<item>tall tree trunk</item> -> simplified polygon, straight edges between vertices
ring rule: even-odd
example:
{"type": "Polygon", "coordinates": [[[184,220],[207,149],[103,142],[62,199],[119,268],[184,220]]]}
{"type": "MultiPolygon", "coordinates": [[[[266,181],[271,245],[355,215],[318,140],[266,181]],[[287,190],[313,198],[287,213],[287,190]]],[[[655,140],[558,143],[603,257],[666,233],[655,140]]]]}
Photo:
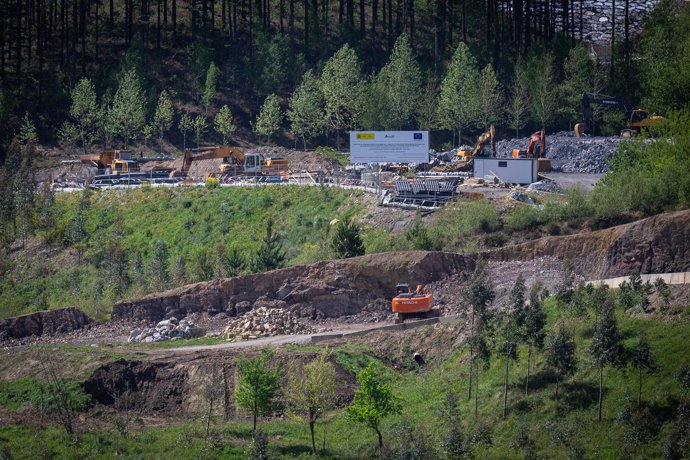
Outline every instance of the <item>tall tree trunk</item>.
{"type": "Polygon", "coordinates": [[[382,435],[378,427],[375,429],[378,437],[379,444],[379,448],[383,448],[382,435]]]}
{"type": "Polygon", "coordinates": [[[506,353],[505,371],[504,378],[504,384],[503,407],[503,413],[502,418],[505,419],[507,415],[507,401],[508,385],[509,367],[509,363],[510,359],[508,353],[506,353]]]}
{"type": "Polygon", "coordinates": [[[602,413],[603,391],[603,365],[599,365],[599,389],[598,412],[598,421],[601,422],[602,420],[602,413]]]}
{"type": "Polygon", "coordinates": [[[391,51],[393,44],[393,25],[392,4],[392,0],[387,0],[388,14],[388,19],[387,38],[388,50],[391,51]]]}
{"type": "Polygon", "coordinates": [[[344,14],[345,0],[339,0],[338,15],[338,24],[342,26],[344,14]]]}
{"type": "Polygon", "coordinates": [[[409,30],[410,46],[414,47],[415,23],[415,5],[414,0],[409,0],[408,4],[409,26],[409,30]]]}
{"type": "Polygon", "coordinates": [[[289,0],[289,41],[292,48],[294,48],[294,37],[295,33],[294,20],[295,16],[294,15],[294,1],[296,0],[289,0]]]}
{"type": "MultiPolygon", "coordinates": [[[[530,342],[528,345],[527,370],[527,373],[525,383],[525,394],[528,394],[529,380],[530,374],[531,352],[532,354],[532,345],[530,342]]],[[[516,138],[518,137],[516,132],[516,138]]]]}
{"type": "Polygon", "coordinates": [[[475,372],[476,375],[475,380],[475,393],[474,395],[475,399],[474,414],[476,418],[478,415],[478,397],[479,375],[479,365],[477,361],[475,372]]]}
{"type": "Polygon", "coordinates": [[[109,3],[109,18],[110,26],[113,27],[114,25],[114,0],[110,0],[109,3]]]}
{"type": "Polygon", "coordinates": [[[310,419],[309,425],[310,429],[311,438],[312,446],[312,454],[316,455],[315,439],[314,426],[315,422],[310,419]]]}
{"type": "Polygon", "coordinates": [[[310,53],[310,46],[309,33],[310,29],[309,18],[309,11],[308,0],[303,0],[304,14],[304,45],[305,53],[308,57],[310,53]]]}
{"type": "Polygon", "coordinates": [[[376,40],[376,30],[378,18],[378,0],[372,0],[372,4],[371,17],[372,17],[371,24],[371,36],[372,48],[375,48],[376,40]]]}
{"type": "Polygon", "coordinates": [[[641,407],[642,386],[642,368],[640,365],[639,372],[639,382],[638,401],[638,407],[641,407]]]}
{"type": "Polygon", "coordinates": [[[359,3],[359,25],[360,37],[364,38],[365,34],[365,2],[364,0],[360,0],[359,3]]]}
{"type": "Polygon", "coordinates": [[[161,8],[162,10],[161,0],[157,0],[157,49],[160,50],[161,46],[161,8]]]}
{"type": "Polygon", "coordinates": [[[527,49],[530,47],[531,41],[531,21],[532,17],[531,4],[531,0],[525,0],[525,11],[524,34],[524,44],[525,44],[524,48],[527,49]]]}
{"type": "Polygon", "coordinates": [[[281,35],[285,34],[284,33],[284,17],[285,13],[284,8],[284,0],[280,0],[279,3],[279,12],[280,16],[279,21],[279,30],[281,35]]]}
{"type": "Polygon", "coordinates": [[[177,0],[171,0],[171,10],[173,29],[173,38],[175,38],[177,33],[177,0]]]}

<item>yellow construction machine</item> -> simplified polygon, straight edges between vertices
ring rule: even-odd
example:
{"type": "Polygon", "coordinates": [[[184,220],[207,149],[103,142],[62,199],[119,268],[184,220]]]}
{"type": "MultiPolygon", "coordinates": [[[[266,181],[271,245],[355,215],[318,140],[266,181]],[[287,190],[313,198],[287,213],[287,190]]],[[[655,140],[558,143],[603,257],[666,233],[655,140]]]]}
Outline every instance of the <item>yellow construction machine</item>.
{"type": "Polygon", "coordinates": [[[496,156],[495,135],[495,129],[492,124],[489,129],[478,137],[476,144],[472,150],[458,150],[457,155],[460,161],[461,167],[466,169],[471,167],[473,158],[476,157],[487,157],[491,158],[496,156]]]}
{"type": "Polygon", "coordinates": [[[139,170],[137,162],[132,159],[132,152],[129,150],[107,150],[97,154],[83,155],[79,158],[82,163],[97,167],[100,174],[109,174],[113,175],[122,174],[128,174],[139,170]]]}
{"type": "Polygon", "coordinates": [[[581,102],[584,121],[575,125],[574,132],[578,138],[592,126],[592,119],[590,105],[594,104],[612,108],[618,108],[625,114],[626,122],[626,128],[621,131],[621,137],[630,137],[634,135],[639,134],[642,129],[658,125],[663,122],[664,118],[660,116],[650,115],[643,109],[630,109],[624,101],[615,97],[592,93],[583,93],[581,102]]]}
{"type": "Polygon", "coordinates": [[[222,159],[223,163],[219,167],[218,171],[212,172],[209,177],[223,178],[231,176],[261,176],[280,175],[286,173],[289,165],[287,160],[283,158],[264,158],[260,153],[246,153],[240,149],[235,147],[219,146],[212,146],[195,149],[190,149],[185,152],[181,172],[185,175],[189,173],[191,166],[194,161],[213,159],[222,159]]]}

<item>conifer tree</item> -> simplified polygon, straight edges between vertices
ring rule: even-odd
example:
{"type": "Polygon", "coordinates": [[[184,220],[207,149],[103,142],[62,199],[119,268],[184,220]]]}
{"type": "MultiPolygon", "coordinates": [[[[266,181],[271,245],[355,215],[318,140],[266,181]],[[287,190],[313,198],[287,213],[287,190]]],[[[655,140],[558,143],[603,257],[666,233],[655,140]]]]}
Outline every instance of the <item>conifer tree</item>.
{"type": "Polygon", "coordinates": [[[339,148],[341,130],[349,130],[355,127],[363,107],[363,86],[361,78],[359,61],[355,51],[346,44],[325,63],[321,79],[321,86],[325,101],[326,109],[326,119],[330,127],[336,131],[336,148],[339,148]]]}
{"type": "Polygon", "coordinates": [[[184,113],[181,117],[178,124],[178,128],[183,135],[183,150],[187,151],[186,150],[186,134],[194,129],[194,121],[188,113],[184,113]]]}
{"type": "Polygon", "coordinates": [[[287,116],[291,126],[291,130],[294,135],[302,138],[305,151],[307,140],[313,138],[323,131],[326,122],[324,108],[324,98],[318,80],[310,69],[304,75],[300,84],[289,99],[289,107],[287,116]]]}
{"type": "Polygon", "coordinates": [[[265,100],[257,117],[254,128],[257,134],[263,135],[267,136],[267,144],[270,144],[270,137],[279,130],[283,119],[283,115],[278,98],[275,94],[270,94],[265,100]]]}
{"type": "Polygon", "coordinates": [[[223,139],[223,145],[226,145],[227,140],[228,136],[236,130],[233,118],[232,113],[227,105],[223,105],[219,111],[216,115],[214,119],[214,127],[217,132],[222,135],[223,139]]]}
{"type": "Polygon", "coordinates": [[[214,62],[211,62],[207,71],[203,94],[202,97],[202,104],[205,110],[204,114],[207,114],[209,106],[212,104],[217,92],[217,87],[218,69],[214,62]]]}
{"type": "Polygon", "coordinates": [[[99,111],[95,89],[92,82],[87,78],[82,78],[72,91],[71,95],[72,99],[72,103],[70,109],[70,115],[77,123],[83,151],[86,155],[86,148],[91,144],[92,140],[98,120],[98,115],[99,111]]]}
{"type": "Polygon", "coordinates": [[[499,121],[504,110],[503,103],[502,90],[492,66],[489,64],[480,72],[479,83],[479,114],[475,123],[477,127],[487,131],[491,125],[499,121]]]}
{"type": "Polygon", "coordinates": [[[480,104],[479,97],[479,75],[476,62],[470,50],[464,42],[460,42],[454,53],[441,85],[438,108],[438,120],[441,127],[453,131],[453,140],[457,131],[459,142],[462,145],[462,131],[476,122],[478,118],[480,104]]]}
{"type": "Polygon", "coordinates": [[[524,339],[528,346],[527,365],[527,372],[525,380],[525,393],[528,393],[532,352],[536,349],[541,350],[544,345],[545,334],[544,330],[546,323],[546,313],[543,309],[542,303],[540,297],[541,283],[536,282],[532,287],[530,291],[530,303],[525,307],[524,321],[522,333],[524,339]]]}
{"type": "MultiPolygon", "coordinates": [[[[490,330],[491,313],[489,312],[488,307],[495,297],[495,293],[486,273],[484,261],[479,261],[476,266],[469,286],[463,290],[463,297],[470,306],[471,311],[470,326],[470,338],[468,339],[470,359],[469,364],[468,400],[472,395],[473,377],[477,386],[478,376],[474,375],[478,372],[478,364],[480,360],[484,360],[487,364],[490,357],[490,351],[486,342],[486,331],[490,330]]],[[[476,409],[478,396],[475,393],[475,407],[476,409]]]]}
{"type": "Polygon", "coordinates": [[[164,241],[156,240],[153,244],[153,248],[151,264],[151,273],[155,288],[160,290],[168,287],[169,277],[169,273],[168,260],[169,256],[168,247],[164,241]]]}
{"type": "Polygon", "coordinates": [[[125,73],[119,83],[118,89],[114,97],[111,110],[111,114],[113,122],[124,139],[125,148],[127,148],[129,140],[137,136],[146,124],[146,112],[145,99],[135,70],[131,69],[125,73]]]}
{"type": "Polygon", "coordinates": [[[164,134],[169,131],[172,126],[174,114],[173,106],[169,96],[167,90],[163,90],[160,94],[153,121],[153,125],[157,130],[159,137],[159,146],[162,146],[164,134]]]}
{"type": "Polygon", "coordinates": [[[409,125],[413,118],[421,95],[421,74],[407,35],[403,34],[396,41],[389,61],[381,70],[378,76],[379,83],[385,92],[389,107],[387,118],[393,130],[399,130],[409,125]]]}
{"type": "Polygon", "coordinates": [[[195,133],[197,149],[200,147],[200,139],[204,134],[208,126],[207,121],[205,116],[200,114],[195,117],[193,121],[193,129],[195,133]]]}
{"type": "Polygon", "coordinates": [[[279,235],[273,231],[273,222],[270,218],[267,223],[266,233],[259,248],[252,261],[252,271],[255,273],[273,270],[284,267],[285,257],[285,253],[279,235]]]}
{"type": "Polygon", "coordinates": [[[622,346],[617,324],[614,307],[611,305],[606,305],[603,309],[599,318],[594,327],[592,341],[590,345],[590,353],[599,370],[599,389],[598,420],[602,421],[603,385],[603,371],[606,366],[616,366],[621,367],[624,363],[624,351],[622,346]]]}
{"type": "Polygon", "coordinates": [[[530,105],[532,117],[539,122],[542,129],[546,128],[552,120],[558,107],[558,88],[555,81],[554,72],[554,56],[550,52],[541,57],[532,59],[530,67],[530,105]]]}
{"type": "Polygon", "coordinates": [[[659,371],[659,366],[651,351],[649,342],[645,333],[643,331],[640,335],[632,351],[630,362],[633,368],[638,371],[638,380],[639,384],[638,389],[638,406],[641,406],[643,379],[643,372],[650,374],[655,373],[659,371]]]}
{"type": "Polygon", "coordinates": [[[561,323],[556,333],[550,333],[547,347],[548,351],[546,363],[549,367],[553,369],[556,374],[556,397],[558,397],[560,382],[565,378],[575,372],[577,367],[575,355],[576,349],[576,344],[568,330],[561,323]]]}
{"type": "Polygon", "coordinates": [[[359,228],[351,217],[347,217],[336,224],[335,232],[331,244],[337,258],[347,258],[365,255],[365,249],[361,237],[359,228]]]}
{"type": "Polygon", "coordinates": [[[529,106],[529,85],[527,73],[524,66],[520,60],[514,65],[514,72],[509,87],[506,114],[509,128],[515,129],[516,138],[519,137],[519,131],[524,127],[528,120],[529,106]]]}

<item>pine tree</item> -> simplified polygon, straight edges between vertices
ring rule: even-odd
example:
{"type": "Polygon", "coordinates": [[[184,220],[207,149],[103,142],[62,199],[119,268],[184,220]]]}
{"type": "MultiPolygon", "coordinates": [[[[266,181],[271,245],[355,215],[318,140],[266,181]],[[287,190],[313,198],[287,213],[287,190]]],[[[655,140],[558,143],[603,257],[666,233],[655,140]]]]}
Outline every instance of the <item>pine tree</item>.
{"type": "Polygon", "coordinates": [[[256,273],[282,268],[285,261],[285,253],[283,249],[281,240],[278,234],[273,231],[273,221],[268,219],[266,233],[259,248],[252,261],[251,266],[253,272],[256,273]]]}
{"type": "Polygon", "coordinates": [[[178,128],[183,135],[183,150],[187,151],[186,150],[186,134],[194,129],[194,121],[188,113],[184,113],[181,117],[178,124],[178,128]]]}
{"type": "Polygon", "coordinates": [[[203,94],[202,97],[202,105],[204,106],[205,114],[207,114],[209,106],[211,105],[215,97],[217,91],[217,87],[218,69],[214,62],[211,62],[207,71],[203,94]]]}
{"type": "Polygon", "coordinates": [[[509,379],[509,363],[518,359],[517,349],[519,337],[523,330],[525,315],[525,301],[524,296],[525,284],[523,276],[519,275],[511,291],[508,305],[503,317],[503,327],[500,347],[505,360],[503,407],[503,412],[502,417],[505,419],[507,415],[507,406],[509,379]]]}
{"type": "Polygon", "coordinates": [[[546,313],[543,309],[542,303],[539,294],[541,287],[541,283],[535,283],[530,290],[530,303],[525,307],[524,324],[522,334],[524,339],[528,346],[527,367],[527,372],[525,380],[525,393],[528,394],[531,361],[532,353],[534,349],[542,350],[544,344],[545,334],[544,329],[546,325],[546,313]]]}
{"type": "Polygon", "coordinates": [[[274,94],[270,94],[265,100],[257,117],[254,128],[256,133],[258,134],[267,136],[267,144],[270,144],[270,136],[279,130],[283,119],[283,114],[280,107],[279,98],[274,94]]]}
{"type": "Polygon", "coordinates": [[[621,342],[621,338],[618,331],[617,322],[615,315],[615,311],[612,305],[606,305],[594,327],[592,341],[590,345],[590,352],[594,361],[599,369],[599,391],[598,420],[602,421],[603,385],[603,373],[604,367],[612,365],[620,367],[624,364],[624,351],[621,342]]]}
{"type": "Polygon", "coordinates": [[[363,85],[360,72],[360,65],[355,51],[346,44],[325,63],[321,79],[321,86],[324,96],[326,107],[326,119],[330,127],[336,131],[336,148],[339,148],[340,138],[340,130],[349,130],[355,127],[363,107],[363,85]]]}
{"type": "Polygon", "coordinates": [[[381,70],[377,78],[386,94],[386,98],[389,103],[389,109],[387,116],[392,130],[399,130],[408,126],[413,119],[421,94],[421,74],[407,35],[403,34],[397,39],[389,61],[381,70]]]}
{"type": "Polygon", "coordinates": [[[658,372],[659,368],[658,364],[651,351],[650,346],[645,333],[641,333],[632,351],[630,362],[633,368],[638,371],[639,386],[638,393],[638,406],[641,406],[643,376],[643,372],[650,374],[658,372]]]}
{"type": "Polygon", "coordinates": [[[491,125],[498,122],[503,111],[503,102],[502,91],[493,68],[490,63],[480,72],[479,83],[479,114],[476,122],[476,126],[484,130],[488,130],[491,125]]]}
{"type": "Polygon", "coordinates": [[[153,244],[153,250],[151,264],[151,272],[155,288],[161,290],[162,290],[168,287],[169,279],[169,256],[168,247],[166,243],[160,240],[156,240],[153,244]]]}
{"type": "MultiPolygon", "coordinates": [[[[580,43],[571,49],[563,64],[564,79],[560,86],[563,102],[560,112],[565,115],[571,124],[582,117],[581,101],[583,92],[598,93],[604,89],[606,81],[605,75],[597,59],[592,57],[584,44],[580,43]]],[[[598,118],[602,107],[592,106],[593,118],[598,118]]]]}
{"type": "Polygon", "coordinates": [[[462,131],[476,122],[478,118],[480,105],[479,94],[479,75],[476,62],[470,50],[464,42],[460,42],[454,53],[441,85],[438,109],[438,120],[442,128],[452,130],[454,141],[456,130],[458,134],[459,143],[462,144],[462,131]]]}
{"type": "MultiPolygon", "coordinates": [[[[486,332],[490,330],[491,315],[488,307],[495,297],[495,293],[486,273],[484,261],[478,261],[469,286],[463,290],[462,295],[471,308],[469,348],[470,359],[469,366],[468,400],[472,395],[473,379],[478,388],[478,364],[482,359],[488,365],[490,357],[490,351],[486,342],[486,332]]],[[[475,391],[475,414],[478,406],[478,396],[475,391]]]]}
{"type": "Polygon", "coordinates": [[[125,148],[127,148],[129,140],[137,136],[146,124],[146,111],[145,100],[136,71],[133,69],[126,72],[121,80],[117,91],[114,97],[111,110],[112,121],[117,126],[118,132],[123,135],[125,148]]]}
{"type": "Polygon", "coordinates": [[[510,85],[506,111],[508,126],[516,131],[516,138],[519,137],[519,131],[524,127],[528,120],[529,104],[529,86],[527,73],[522,63],[519,60],[515,65],[512,79],[510,85]]]}
{"type": "Polygon", "coordinates": [[[207,121],[205,116],[200,114],[195,117],[193,121],[193,129],[195,133],[197,149],[200,147],[200,139],[204,134],[208,126],[207,121]]]}
{"type": "Polygon", "coordinates": [[[214,119],[214,127],[217,132],[222,135],[223,139],[223,145],[226,145],[227,141],[227,137],[236,130],[236,126],[234,124],[232,113],[227,105],[223,105],[219,111],[216,115],[214,119]]]}
{"type": "Polygon", "coordinates": [[[304,75],[300,84],[295,90],[289,100],[289,107],[287,116],[291,126],[291,130],[294,135],[302,138],[304,149],[305,151],[308,138],[310,140],[322,132],[325,126],[324,98],[318,80],[310,69],[304,75]]]}
{"type": "Polygon", "coordinates": [[[91,81],[87,78],[82,78],[71,92],[72,102],[69,115],[77,122],[83,150],[86,155],[86,149],[91,143],[98,120],[99,110],[97,102],[95,89],[91,81]]]}
{"type": "Polygon", "coordinates": [[[167,90],[163,90],[160,95],[154,116],[153,123],[159,135],[159,146],[162,146],[164,134],[171,129],[173,121],[174,113],[172,102],[168,95],[167,90]]]}
{"type": "Polygon", "coordinates": [[[347,258],[365,255],[365,250],[361,237],[359,228],[351,217],[347,217],[336,224],[335,232],[331,241],[331,246],[334,251],[337,258],[347,258]]]}
{"type": "Polygon", "coordinates": [[[558,397],[559,389],[559,385],[562,380],[576,371],[577,365],[575,356],[576,348],[576,344],[568,330],[560,323],[557,333],[549,335],[547,347],[548,351],[546,363],[556,374],[556,397],[558,397]]]}
{"type": "Polygon", "coordinates": [[[530,80],[532,83],[530,86],[530,106],[532,115],[540,124],[543,130],[552,121],[558,107],[558,88],[555,81],[554,72],[554,57],[551,53],[547,53],[540,58],[533,58],[530,67],[530,80]]]}

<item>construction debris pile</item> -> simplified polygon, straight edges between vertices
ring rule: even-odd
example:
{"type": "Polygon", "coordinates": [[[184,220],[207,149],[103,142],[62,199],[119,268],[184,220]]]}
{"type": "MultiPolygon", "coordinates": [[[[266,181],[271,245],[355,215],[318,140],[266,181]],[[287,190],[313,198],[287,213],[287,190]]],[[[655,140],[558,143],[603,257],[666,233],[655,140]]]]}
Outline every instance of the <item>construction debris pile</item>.
{"type": "Polygon", "coordinates": [[[293,314],[286,310],[278,308],[272,308],[260,307],[248,312],[244,315],[231,321],[225,329],[223,335],[227,337],[229,341],[239,341],[256,339],[262,337],[281,335],[308,334],[317,332],[321,332],[300,322],[293,314]]]}
{"type": "MultiPolygon", "coordinates": [[[[572,173],[604,173],[608,170],[606,159],[612,155],[618,147],[620,140],[618,136],[608,137],[595,137],[585,136],[578,138],[571,132],[564,131],[547,135],[547,158],[551,159],[551,167],[553,171],[572,173]]],[[[512,149],[523,148],[528,142],[529,138],[521,138],[517,139],[496,141],[497,156],[503,158],[511,157],[512,149]]]]}
{"type": "Polygon", "coordinates": [[[147,343],[168,340],[177,340],[204,336],[207,332],[203,329],[198,327],[190,320],[184,319],[178,321],[175,317],[166,320],[160,321],[155,328],[137,328],[131,331],[128,339],[128,343],[137,343],[142,342],[147,343]]]}

